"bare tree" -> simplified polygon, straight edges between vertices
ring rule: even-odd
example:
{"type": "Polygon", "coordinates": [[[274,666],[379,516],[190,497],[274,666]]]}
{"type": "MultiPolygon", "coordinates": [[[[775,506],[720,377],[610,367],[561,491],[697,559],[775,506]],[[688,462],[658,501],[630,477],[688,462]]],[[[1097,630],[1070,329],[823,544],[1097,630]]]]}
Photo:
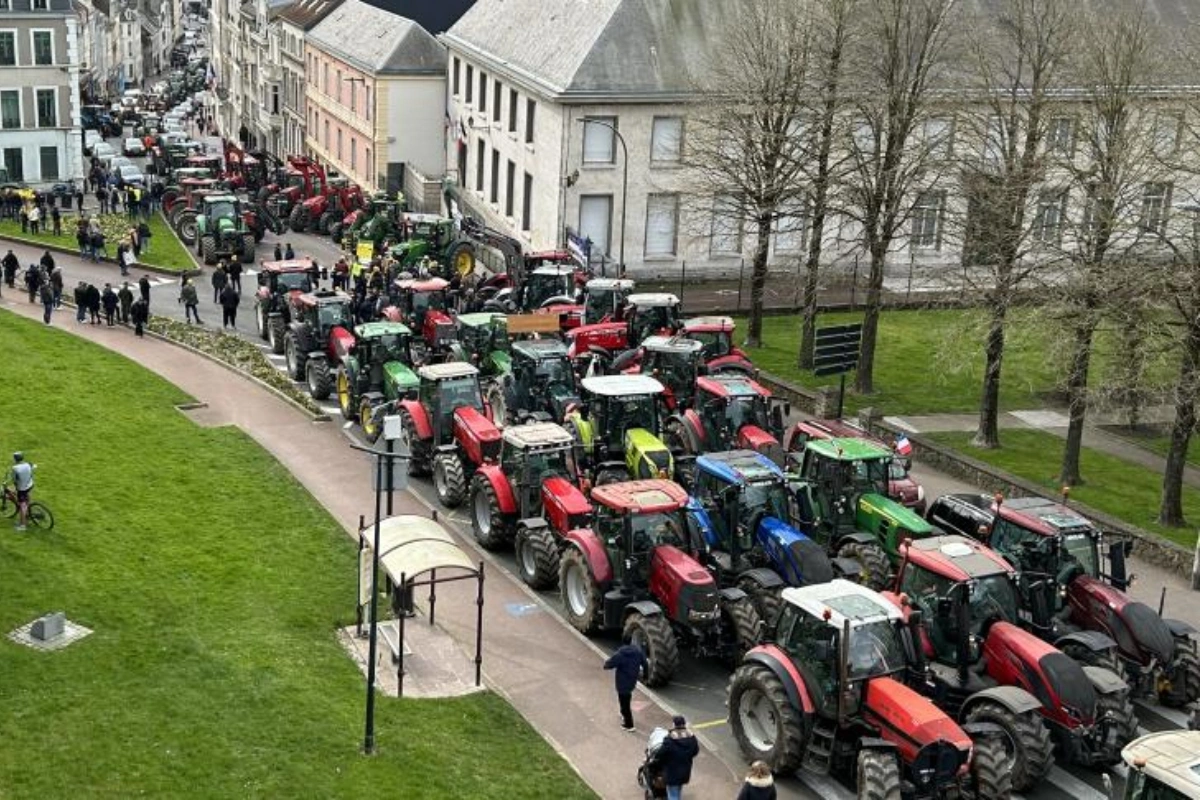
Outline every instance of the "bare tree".
{"type": "Polygon", "coordinates": [[[685,158],[695,185],[689,196],[710,198],[714,235],[719,230],[739,232],[748,224],[754,235],[750,314],[745,344],[761,347],[763,302],[773,224],[796,207],[806,193],[800,170],[806,156],[804,138],[799,135],[812,45],[812,7],[804,0],[746,0],[731,6],[728,26],[719,45],[714,47],[698,89],[704,101],[696,106],[685,158]]]}
{"type": "Polygon", "coordinates": [[[856,389],[861,393],[873,392],[873,372],[887,254],[907,221],[914,191],[922,183],[930,148],[917,145],[914,138],[926,113],[933,81],[943,66],[954,0],[864,0],[857,8],[858,24],[863,28],[848,64],[848,75],[853,78],[854,96],[847,110],[855,116],[846,144],[852,160],[843,184],[844,214],[858,226],[861,247],[870,257],[870,270],[856,389]]]}
{"type": "Polygon", "coordinates": [[[1019,288],[1047,264],[1061,231],[1059,192],[1050,189],[1048,204],[1036,192],[1043,187],[1047,160],[1065,154],[1071,143],[1046,139],[1055,91],[1060,89],[1064,63],[1071,47],[1071,19],[1075,11],[1060,0],[1005,0],[999,8],[987,8],[969,25],[968,50],[973,56],[974,82],[966,112],[958,117],[970,139],[983,144],[981,158],[963,159],[967,219],[963,239],[963,257],[968,285],[981,294],[989,317],[984,349],[985,361],[975,445],[989,448],[999,446],[999,397],[1009,311],[1019,288]],[[1031,254],[1030,249],[1049,243],[1053,247],[1031,254]]]}

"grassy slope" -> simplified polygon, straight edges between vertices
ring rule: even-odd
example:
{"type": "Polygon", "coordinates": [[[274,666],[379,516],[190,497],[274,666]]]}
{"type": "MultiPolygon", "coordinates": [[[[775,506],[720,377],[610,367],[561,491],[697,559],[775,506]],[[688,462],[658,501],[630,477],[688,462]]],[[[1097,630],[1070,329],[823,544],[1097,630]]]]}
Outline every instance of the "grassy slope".
{"type": "MultiPolygon", "coordinates": [[[[152,236],[149,249],[142,252],[141,263],[172,271],[195,270],[197,266],[181,243],[173,234],[160,213],[151,214],[149,222],[152,236]]],[[[7,219],[0,221],[0,235],[15,237],[42,244],[50,244],[76,249],[76,242],[74,237],[76,214],[63,216],[63,235],[58,237],[40,231],[36,236],[28,233],[22,234],[19,222],[7,219]]],[[[109,256],[114,258],[119,238],[130,227],[127,216],[121,215],[105,215],[102,220],[107,239],[106,243],[109,256]]]]}
{"type": "Polygon", "coordinates": [[[235,429],[200,429],[170,406],[185,399],[178,390],[125,360],[59,332],[3,314],[0,345],[11,355],[0,390],[5,446],[24,449],[39,466],[37,494],[54,508],[59,526],[50,534],[19,534],[0,526],[0,624],[5,632],[47,611],[60,609],[97,632],[61,653],[40,654],[0,639],[0,793],[7,797],[130,796],[246,797],[251,796],[368,797],[386,788],[397,797],[590,797],[589,790],[505,702],[490,694],[449,701],[382,701],[378,707],[379,758],[362,758],[363,679],[333,638],[334,626],[351,622],[355,550],[339,528],[269,455],[235,429]]]}
{"type": "MultiPolygon", "coordinates": [[[[1164,527],[1155,523],[1160,499],[1162,478],[1158,473],[1101,452],[1084,448],[1082,455],[1082,472],[1087,484],[1071,488],[1071,498],[1188,547],[1194,546],[1197,536],[1192,528],[1177,529],[1164,527]]],[[[1004,431],[1002,450],[987,450],[971,447],[971,433],[945,433],[923,434],[929,438],[955,448],[970,456],[1037,483],[1055,492],[1060,487],[1054,478],[1064,440],[1051,434],[1032,430],[1004,431]]],[[[1200,491],[1184,487],[1184,512],[1189,521],[1200,522],[1200,491]]]]}

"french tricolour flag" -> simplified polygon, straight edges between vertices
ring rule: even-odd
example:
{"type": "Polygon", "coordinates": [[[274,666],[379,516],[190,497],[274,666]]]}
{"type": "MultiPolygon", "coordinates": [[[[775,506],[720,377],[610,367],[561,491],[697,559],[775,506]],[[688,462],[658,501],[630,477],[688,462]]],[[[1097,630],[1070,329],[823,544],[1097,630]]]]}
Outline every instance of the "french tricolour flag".
{"type": "Polygon", "coordinates": [[[906,436],[902,435],[896,439],[895,446],[895,451],[904,457],[912,453],[913,448],[909,439],[906,436]]]}

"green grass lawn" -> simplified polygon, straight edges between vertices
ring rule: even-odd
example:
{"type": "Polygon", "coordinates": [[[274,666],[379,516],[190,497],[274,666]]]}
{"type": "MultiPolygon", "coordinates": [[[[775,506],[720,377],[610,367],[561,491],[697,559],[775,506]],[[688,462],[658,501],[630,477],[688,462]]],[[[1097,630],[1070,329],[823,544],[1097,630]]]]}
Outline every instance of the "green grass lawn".
{"type": "MultiPolygon", "coordinates": [[[[1180,529],[1163,527],[1155,522],[1160,500],[1162,478],[1160,474],[1106,453],[1084,448],[1080,466],[1087,484],[1071,488],[1071,498],[1189,548],[1195,546],[1196,536],[1194,527],[1180,529]]],[[[1003,447],[994,451],[970,446],[971,433],[932,433],[923,435],[972,457],[1039,484],[1056,493],[1060,486],[1055,479],[1065,441],[1051,434],[1032,430],[1006,430],[1003,434],[1003,447]]],[[[1184,486],[1184,513],[1189,522],[1200,523],[1200,491],[1184,486]]]]}
{"type": "Polygon", "coordinates": [[[489,693],[447,701],[381,699],[377,707],[378,757],[360,756],[365,680],[335,640],[334,627],[352,623],[356,550],[340,528],[268,453],[235,428],[199,428],[171,406],[186,399],[180,391],[118,355],[1,311],[0,346],[10,355],[0,386],[5,452],[20,448],[39,466],[36,496],[53,507],[58,525],[52,533],[19,533],[0,523],[0,628],[6,632],[46,612],[61,610],[96,633],[59,653],[38,653],[0,638],[0,795],[6,798],[93,797],[367,797],[382,794],[407,798],[582,798],[594,795],[505,701],[489,693]]]}
{"type": "MultiPolygon", "coordinates": [[[[140,262],[145,264],[172,271],[196,270],[198,266],[181,242],[177,239],[160,213],[156,213],[150,216],[149,225],[152,234],[149,248],[142,251],[140,262]]],[[[40,232],[36,235],[21,232],[19,222],[6,219],[0,221],[0,235],[16,237],[42,244],[52,244],[75,249],[77,245],[74,237],[76,214],[63,216],[63,235],[57,237],[49,233],[40,232]]],[[[106,245],[110,257],[114,257],[119,239],[125,235],[131,225],[128,216],[122,215],[101,215],[101,224],[106,236],[106,245]]]]}
{"type": "MultiPolygon", "coordinates": [[[[885,311],[881,317],[875,369],[876,394],[863,398],[852,393],[854,374],[847,375],[847,408],[851,411],[870,405],[890,414],[974,412],[978,410],[984,364],[983,349],[986,319],[982,310],[923,310],[919,311],[885,311]]],[[[1064,370],[1066,338],[1057,333],[1041,311],[1014,310],[1008,334],[1001,395],[1001,410],[1041,408],[1052,404],[1057,382],[1064,370]]],[[[749,352],[756,365],[767,372],[808,387],[837,384],[837,377],[818,378],[796,366],[801,320],[799,316],[769,316],[764,319],[764,347],[749,352]]],[[[1103,380],[1118,362],[1112,355],[1115,336],[1103,330],[1098,336],[1092,371],[1092,382],[1103,380]]],[[[862,313],[821,314],[818,327],[862,320],[862,313]]],[[[1150,365],[1154,380],[1168,381],[1172,372],[1168,355],[1150,365]]],[[[738,319],[739,336],[745,331],[746,319],[738,319]]]]}

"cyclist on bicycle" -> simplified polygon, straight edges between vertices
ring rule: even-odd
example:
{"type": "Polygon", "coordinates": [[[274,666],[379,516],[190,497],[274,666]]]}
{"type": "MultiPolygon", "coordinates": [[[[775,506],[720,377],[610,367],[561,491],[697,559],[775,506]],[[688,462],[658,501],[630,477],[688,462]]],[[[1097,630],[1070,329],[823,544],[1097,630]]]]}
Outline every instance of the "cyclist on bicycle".
{"type": "Polygon", "coordinates": [[[18,522],[15,530],[22,531],[26,530],[30,495],[34,485],[33,471],[35,467],[25,461],[22,452],[15,452],[13,455],[14,465],[11,470],[11,476],[17,496],[18,514],[18,522]]]}

